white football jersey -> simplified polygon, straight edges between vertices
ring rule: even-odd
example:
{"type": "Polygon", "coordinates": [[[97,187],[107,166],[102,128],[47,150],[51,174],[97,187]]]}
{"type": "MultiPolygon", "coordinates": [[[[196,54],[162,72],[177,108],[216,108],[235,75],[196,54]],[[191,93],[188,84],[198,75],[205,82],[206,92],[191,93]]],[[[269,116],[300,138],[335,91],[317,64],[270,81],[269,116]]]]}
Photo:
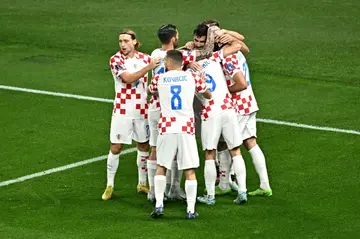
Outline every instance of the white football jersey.
{"type": "Polygon", "coordinates": [[[149,88],[150,92],[159,94],[161,113],[159,121],[159,134],[176,133],[182,133],[195,134],[195,127],[193,103],[195,91],[196,92],[202,93],[206,91],[206,84],[202,82],[198,75],[194,73],[174,70],[156,76],[152,81],[149,88]]]}
{"type": "Polygon", "coordinates": [[[110,58],[110,66],[112,74],[114,79],[116,96],[115,94],[114,108],[113,113],[116,114],[120,114],[127,118],[140,119],[147,119],[148,115],[147,112],[148,108],[147,99],[146,87],[147,85],[148,73],[135,82],[129,84],[123,81],[120,76],[123,72],[127,72],[132,73],[136,72],[140,70],[150,63],[151,59],[149,55],[136,51],[133,58],[128,58],[120,52],[118,52],[110,58]]]}
{"type": "Polygon", "coordinates": [[[235,106],[236,112],[241,115],[246,115],[250,114],[259,110],[258,105],[256,101],[255,96],[252,89],[252,85],[250,79],[250,75],[249,70],[246,59],[242,52],[239,51],[235,54],[231,55],[227,57],[223,60],[224,71],[227,76],[227,83],[229,86],[235,83],[231,78],[238,72],[242,72],[247,83],[247,89],[232,94],[232,99],[235,106]]]}
{"type": "MultiPolygon", "coordinates": [[[[157,75],[165,73],[166,71],[164,60],[167,51],[160,48],[154,50],[151,54],[151,58],[155,58],[160,57],[161,59],[159,66],[158,66],[152,70],[152,76],[154,77],[157,75]]],[[[183,65],[188,63],[191,61],[195,61],[196,57],[196,51],[182,50],[181,52],[183,56],[183,65]]],[[[149,102],[149,111],[155,111],[160,110],[160,103],[159,99],[157,95],[152,95],[149,102]]]]}
{"type": "Polygon", "coordinates": [[[207,120],[208,118],[219,114],[224,110],[234,108],[231,100],[223,70],[221,63],[223,59],[223,53],[221,49],[220,51],[214,52],[210,58],[199,61],[199,63],[203,68],[206,74],[206,83],[207,87],[212,94],[212,98],[209,100],[200,95],[197,96],[201,103],[202,107],[200,114],[203,120],[207,120]]]}

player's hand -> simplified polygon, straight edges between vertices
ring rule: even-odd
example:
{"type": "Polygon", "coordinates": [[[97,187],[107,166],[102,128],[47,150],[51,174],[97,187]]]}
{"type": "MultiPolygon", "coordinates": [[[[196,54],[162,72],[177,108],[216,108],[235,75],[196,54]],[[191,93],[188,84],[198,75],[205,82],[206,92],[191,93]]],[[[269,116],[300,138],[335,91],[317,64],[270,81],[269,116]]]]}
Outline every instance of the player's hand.
{"type": "Polygon", "coordinates": [[[185,46],[187,49],[192,50],[195,48],[194,42],[190,41],[186,43],[185,46]]]}
{"type": "Polygon", "coordinates": [[[149,62],[149,66],[151,70],[157,67],[157,65],[158,67],[161,61],[161,57],[156,57],[158,58],[152,58],[150,64],[149,62]]]}
{"type": "Polygon", "coordinates": [[[205,85],[206,81],[206,75],[205,71],[200,71],[199,74],[199,76],[203,84],[204,83],[205,85]]]}
{"type": "Polygon", "coordinates": [[[233,36],[232,38],[232,36],[227,34],[224,34],[215,38],[215,41],[222,44],[225,44],[233,42],[235,40],[233,36]]]}
{"type": "Polygon", "coordinates": [[[189,68],[195,71],[199,72],[203,71],[203,67],[197,62],[191,62],[189,63],[188,64],[188,68],[189,68]]]}
{"type": "Polygon", "coordinates": [[[222,35],[226,34],[226,30],[224,29],[220,29],[215,31],[215,36],[217,37],[224,36],[222,35]]]}

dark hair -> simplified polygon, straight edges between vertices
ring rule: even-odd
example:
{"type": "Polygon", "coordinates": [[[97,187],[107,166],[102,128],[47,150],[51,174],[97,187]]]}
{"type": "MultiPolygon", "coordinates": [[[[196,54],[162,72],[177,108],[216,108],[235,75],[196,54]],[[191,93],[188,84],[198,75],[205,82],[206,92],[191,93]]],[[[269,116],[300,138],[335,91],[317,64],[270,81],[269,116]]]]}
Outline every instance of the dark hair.
{"type": "Polygon", "coordinates": [[[174,63],[181,66],[183,61],[183,56],[181,52],[177,50],[168,50],[166,54],[166,58],[171,60],[174,63]]]}
{"type": "Polygon", "coordinates": [[[177,33],[177,29],[175,25],[171,24],[164,24],[158,29],[157,34],[157,35],[159,39],[162,44],[166,44],[170,43],[172,37],[175,37],[177,33]]]}
{"type": "Polygon", "coordinates": [[[204,24],[200,24],[194,29],[193,33],[194,35],[200,37],[207,36],[208,27],[204,24]]]}
{"type": "Polygon", "coordinates": [[[217,20],[213,19],[206,19],[208,20],[204,20],[201,24],[203,24],[207,25],[220,27],[219,22],[217,20]]]}

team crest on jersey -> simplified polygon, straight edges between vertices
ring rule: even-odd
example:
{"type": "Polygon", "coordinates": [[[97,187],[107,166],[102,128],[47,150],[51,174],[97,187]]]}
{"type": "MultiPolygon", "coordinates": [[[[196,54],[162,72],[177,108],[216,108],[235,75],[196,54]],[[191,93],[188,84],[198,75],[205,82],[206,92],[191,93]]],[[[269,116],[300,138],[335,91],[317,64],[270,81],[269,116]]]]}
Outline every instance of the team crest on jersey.
{"type": "Polygon", "coordinates": [[[235,67],[234,66],[232,63],[226,63],[225,67],[226,67],[227,70],[231,72],[232,71],[233,71],[235,67]]]}

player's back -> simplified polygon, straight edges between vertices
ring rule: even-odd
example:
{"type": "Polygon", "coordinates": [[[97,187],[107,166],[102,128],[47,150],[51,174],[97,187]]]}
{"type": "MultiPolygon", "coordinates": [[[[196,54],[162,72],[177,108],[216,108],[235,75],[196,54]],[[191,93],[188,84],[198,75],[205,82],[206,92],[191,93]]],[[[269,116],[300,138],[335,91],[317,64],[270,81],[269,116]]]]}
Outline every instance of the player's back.
{"type": "Polygon", "coordinates": [[[193,77],[190,72],[186,72],[182,71],[173,70],[165,73],[160,76],[158,84],[158,89],[161,107],[162,115],[171,117],[173,116],[182,117],[188,117],[193,115],[193,100],[195,92],[195,82],[193,77]]]}
{"type": "Polygon", "coordinates": [[[206,83],[207,87],[212,94],[212,98],[209,100],[197,94],[198,99],[199,99],[203,106],[200,114],[205,121],[209,117],[214,116],[221,113],[223,110],[227,109],[232,108],[232,104],[230,99],[230,95],[228,89],[222,67],[218,62],[211,59],[205,59],[198,62],[203,68],[206,74],[206,83]]]}
{"type": "Polygon", "coordinates": [[[161,62],[160,63],[157,67],[152,70],[152,74],[153,76],[159,74],[165,73],[165,69],[164,60],[167,51],[160,48],[156,48],[151,54],[151,59],[160,57],[161,58],[161,62]]]}

